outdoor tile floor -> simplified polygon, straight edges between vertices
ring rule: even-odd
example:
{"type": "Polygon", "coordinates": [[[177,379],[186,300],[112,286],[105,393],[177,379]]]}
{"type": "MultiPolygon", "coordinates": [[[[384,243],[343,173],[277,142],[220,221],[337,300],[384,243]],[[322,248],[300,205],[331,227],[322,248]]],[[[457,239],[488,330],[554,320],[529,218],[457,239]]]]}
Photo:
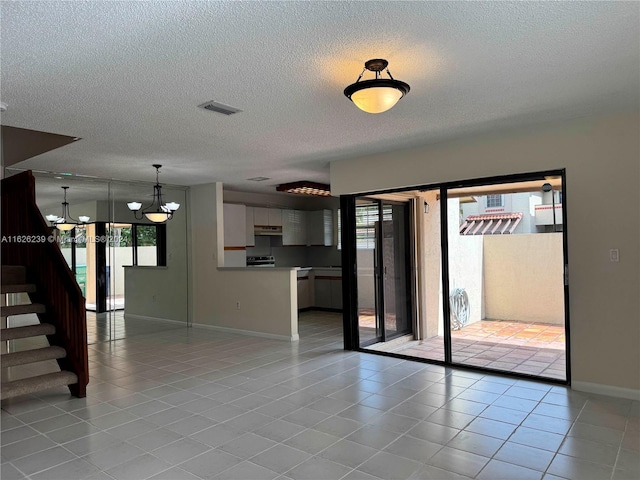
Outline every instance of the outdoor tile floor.
{"type": "MultiPolygon", "coordinates": [[[[462,364],[492,368],[507,371],[541,376],[547,378],[566,380],[566,363],[564,326],[531,322],[483,320],[451,332],[453,361],[462,364]]],[[[381,343],[368,346],[367,349],[388,351],[425,359],[444,360],[444,338],[437,336],[424,340],[414,340],[408,337],[397,340],[389,345],[381,343]]],[[[374,326],[372,319],[360,319],[360,325],[374,326]]]]}
{"type": "Polygon", "coordinates": [[[61,479],[123,480],[240,479],[386,479],[458,479],[499,480],[538,479],[615,480],[640,478],[640,402],[577,392],[570,388],[343,350],[341,315],[309,312],[300,316],[300,342],[288,342],[194,328],[152,332],[90,346],[91,381],[86,399],[74,399],[65,388],[1,402],[2,479],[56,480],[61,479]]]}

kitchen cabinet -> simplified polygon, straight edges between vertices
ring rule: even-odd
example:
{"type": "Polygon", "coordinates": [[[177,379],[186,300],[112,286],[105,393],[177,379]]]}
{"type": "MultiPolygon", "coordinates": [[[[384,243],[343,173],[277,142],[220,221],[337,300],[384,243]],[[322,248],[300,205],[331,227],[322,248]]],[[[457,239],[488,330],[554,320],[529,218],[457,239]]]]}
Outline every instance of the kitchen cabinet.
{"type": "Polygon", "coordinates": [[[224,251],[224,266],[229,267],[242,267],[246,266],[246,209],[245,205],[224,203],[223,208],[224,251]]]}
{"type": "Polygon", "coordinates": [[[246,225],[245,229],[246,241],[246,246],[255,246],[255,236],[254,231],[255,233],[254,220],[254,207],[246,206],[246,225]]]}
{"type": "Polygon", "coordinates": [[[268,215],[269,225],[272,226],[283,226],[282,210],[280,209],[269,208],[268,211],[268,215]]]}
{"type": "Polygon", "coordinates": [[[224,242],[225,247],[246,247],[246,209],[245,205],[235,204],[229,204],[225,203],[223,206],[224,242]]]}
{"type": "Polygon", "coordinates": [[[333,225],[333,210],[325,209],[323,210],[313,211],[307,212],[308,216],[307,225],[307,244],[313,246],[331,246],[334,244],[333,225]]]}
{"type": "Polygon", "coordinates": [[[336,309],[342,310],[342,304],[343,306],[342,297],[342,281],[340,277],[339,279],[335,279],[331,280],[331,308],[336,309]]]}
{"type": "Polygon", "coordinates": [[[307,309],[312,306],[311,293],[311,282],[308,275],[303,277],[298,277],[297,282],[297,289],[298,309],[307,309]]]}
{"type": "Polygon", "coordinates": [[[315,307],[324,308],[332,308],[331,293],[331,284],[332,280],[327,279],[320,277],[316,277],[314,281],[314,292],[315,296],[314,305],[315,307]]]}
{"type": "Polygon", "coordinates": [[[314,270],[314,292],[315,296],[314,303],[314,307],[336,310],[342,310],[342,283],[341,272],[334,270],[314,270]]]}
{"type": "Polygon", "coordinates": [[[309,212],[298,210],[290,210],[286,209],[282,211],[282,232],[283,236],[282,241],[283,246],[302,246],[307,245],[307,231],[306,227],[307,221],[307,213],[309,212]]]}
{"type": "Polygon", "coordinates": [[[280,209],[259,207],[254,207],[254,226],[283,226],[282,214],[282,210],[280,209]]]}

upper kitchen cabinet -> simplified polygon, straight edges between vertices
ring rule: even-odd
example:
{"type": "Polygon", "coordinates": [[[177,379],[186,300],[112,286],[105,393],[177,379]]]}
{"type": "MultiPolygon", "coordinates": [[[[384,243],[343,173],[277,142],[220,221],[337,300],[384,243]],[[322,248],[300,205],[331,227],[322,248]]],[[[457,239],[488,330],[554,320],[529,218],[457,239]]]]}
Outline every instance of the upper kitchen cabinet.
{"type": "Polygon", "coordinates": [[[255,246],[255,238],[254,207],[246,206],[246,232],[245,230],[246,237],[246,246],[251,246],[251,247],[255,246]]]}
{"type": "Polygon", "coordinates": [[[307,244],[313,246],[332,246],[334,242],[333,227],[333,211],[325,208],[324,210],[312,211],[307,212],[307,244]]]}
{"type": "Polygon", "coordinates": [[[224,203],[223,208],[224,242],[224,267],[242,267],[246,266],[246,209],[245,205],[224,203]]]}
{"type": "Polygon", "coordinates": [[[283,246],[307,246],[307,230],[306,226],[307,222],[307,216],[309,212],[298,210],[292,210],[284,209],[282,213],[283,224],[282,229],[282,242],[283,246]]]}
{"type": "Polygon", "coordinates": [[[254,226],[283,226],[283,217],[282,210],[280,209],[258,207],[254,207],[254,226]]]}

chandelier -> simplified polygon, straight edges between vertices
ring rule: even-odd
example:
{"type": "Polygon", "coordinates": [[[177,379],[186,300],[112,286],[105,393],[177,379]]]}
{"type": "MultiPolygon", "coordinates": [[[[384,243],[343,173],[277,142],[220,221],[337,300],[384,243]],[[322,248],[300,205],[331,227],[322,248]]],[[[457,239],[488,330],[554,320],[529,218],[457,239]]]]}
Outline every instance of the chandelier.
{"type": "Polygon", "coordinates": [[[83,225],[90,221],[90,216],[79,216],[77,221],[72,218],[69,211],[69,204],[66,198],[68,186],[64,186],[60,187],[64,190],[64,200],[62,203],[62,215],[59,216],[51,214],[46,216],[47,221],[51,222],[51,226],[63,231],[68,231],[80,225],[83,225]]]}
{"type": "Polygon", "coordinates": [[[156,184],[154,185],[153,202],[147,207],[142,210],[142,203],[135,201],[127,203],[128,208],[133,212],[136,219],[141,220],[145,217],[152,222],[157,223],[162,223],[173,218],[173,214],[180,206],[180,204],[173,202],[164,203],[162,196],[162,187],[159,182],[159,171],[162,165],[156,164],[151,165],[156,169],[156,184]]]}
{"type": "Polygon", "coordinates": [[[381,113],[390,109],[404,96],[409,92],[410,87],[407,83],[394,79],[390,73],[388,67],[388,61],[383,59],[373,59],[366,62],[364,68],[356,82],[345,88],[344,93],[358,108],[368,113],[381,113]],[[360,81],[366,70],[375,72],[375,79],[360,81]],[[389,78],[380,78],[381,72],[385,69],[389,78]]]}

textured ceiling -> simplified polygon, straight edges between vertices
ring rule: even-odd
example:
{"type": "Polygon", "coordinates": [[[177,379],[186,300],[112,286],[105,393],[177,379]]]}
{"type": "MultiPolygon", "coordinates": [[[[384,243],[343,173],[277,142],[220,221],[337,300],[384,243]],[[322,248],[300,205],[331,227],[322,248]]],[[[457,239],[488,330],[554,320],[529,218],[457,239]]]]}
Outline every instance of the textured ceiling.
{"type": "Polygon", "coordinates": [[[153,163],[163,163],[162,182],[187,185],[218,181],[237,189],[272,189],[275,184],[304,179],[328,182],[328,163],[334,159],[436,142],[476,132],[537,123],[588,114],[638,108],[640,80],[640,3],[634,2],[162,2],[44,2],[1,2],[1,100],[9,105],[1,120],[6,125],[80,137],[80,141],[23,162],[20,167],[121,179],[154,180],[153,163]],[[411,84],[411,92],[393,109],[377,116],[362,113],[341,94],[345,86],[355,81],[366,59],[386,57],[393,77],[411,84]],[[230,118],[196,108],[211,99],[243,110],[230,118]],[[245,180],[258,175],[273,179],[259,184],[245,180]]]}

